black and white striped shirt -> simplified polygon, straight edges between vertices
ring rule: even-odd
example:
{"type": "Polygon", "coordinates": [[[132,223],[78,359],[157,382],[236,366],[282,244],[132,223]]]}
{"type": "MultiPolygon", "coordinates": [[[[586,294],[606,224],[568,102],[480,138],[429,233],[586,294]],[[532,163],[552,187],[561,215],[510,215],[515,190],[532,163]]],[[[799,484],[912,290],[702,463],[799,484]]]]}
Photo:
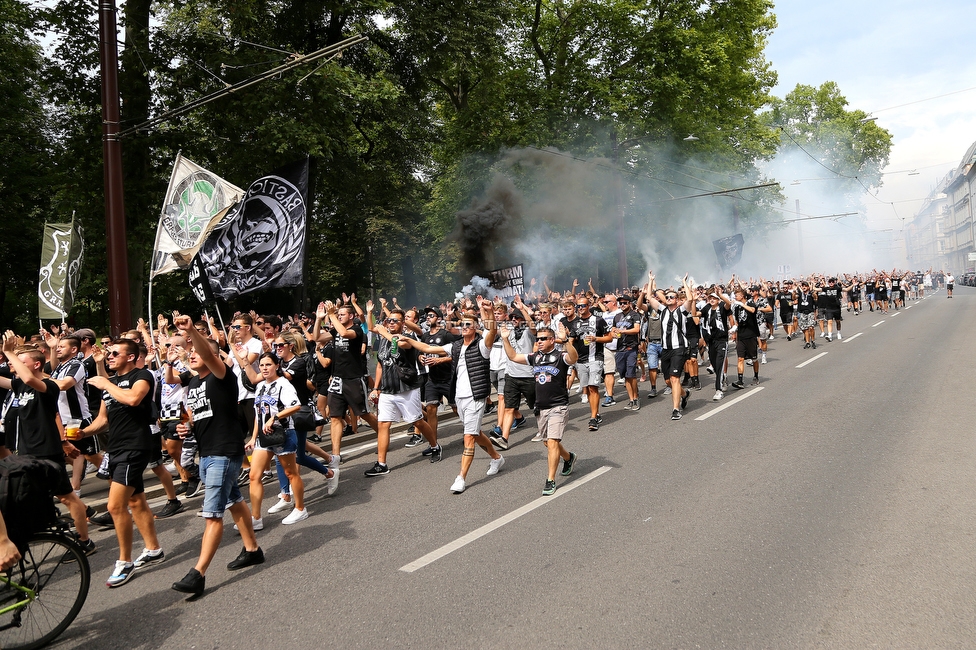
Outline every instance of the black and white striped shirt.
{"type": "Polygon", "coordinates": [[[662,348],[666,350],[671,350],[688,347],[688,340],[686,334],[686,321],[689,316],[687,309],[682,305],[676,309],[672,310],[661,304],[658,309],[661,318],[662,336],[662,348]]]}

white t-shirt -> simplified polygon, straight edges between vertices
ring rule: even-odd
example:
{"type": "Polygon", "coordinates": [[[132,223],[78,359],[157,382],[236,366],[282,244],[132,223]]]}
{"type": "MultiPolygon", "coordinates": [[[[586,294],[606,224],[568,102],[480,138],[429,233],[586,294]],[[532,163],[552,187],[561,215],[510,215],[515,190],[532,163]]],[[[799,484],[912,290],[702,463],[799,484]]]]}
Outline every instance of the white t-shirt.
{"type": "MultiPolygon", "coordinates": [[[[465,354],[468,346],[462,342],[459,354],[457,369],[457,380],[455,397],[466,398],[473,398],[473,392],[466,368],[466,361],[465,354]]],[[[490,350],[485,346],[484,339],[482,338],[478,340],[479,350],[483,358],[490,359],[490,350]]],[[[453,345],[441,347],[447,354],[450,358],[453,345]]]]}
{"type": "MultiPolygon", "coordinates": [[[[254,392],[246,390],[240,380],[241,375],[245,373],[239,365],[236,355],[232,354],[232,369],[234,373],[238,378],[238,400],[253,399],[255,395],[254,392]]],[[[252,337],[244,345],[247,354],[257,354],[259,358],[264,351],[262,341],[256,337],[252,337]]],[[[259,360],[255,360],[252,367],[257,373],[259,369],[259,360]]]]}

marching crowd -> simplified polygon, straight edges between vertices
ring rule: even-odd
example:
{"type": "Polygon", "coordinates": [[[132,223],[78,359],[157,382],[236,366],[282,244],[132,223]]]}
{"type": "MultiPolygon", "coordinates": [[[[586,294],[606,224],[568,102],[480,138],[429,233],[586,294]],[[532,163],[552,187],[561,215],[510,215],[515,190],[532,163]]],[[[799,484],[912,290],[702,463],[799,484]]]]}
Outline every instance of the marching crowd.
{"type": "Polygon", "coordinates": [[[355,295],[321,303],[315,313],[288,317],[237,312],[228,328],[174,312],[171,320],[160,315],[154,328],[143,322],[117,339],[64,325],[23,338],[9,331],[3,336],[0,396],[3,404],[0,458],[15,453],[56,461],[62,478],[52,489],[66,509],[84,551],[94,553],[88,523],[115,528],[120,554],[106,585],[120,587],[137,571],[165,559],[154,521],[183,512],[186,499],[203,497],[199,514],[205,521],[200,555],[194,567],[173,588],[196,596],[204,592],[205,576],[222,539],[224,511],[230,512],[244,545],[227,569],[236,570],[265,562],[256,533],[264,528],[264,485],[277,483],[277,498],[266,513],[288,513],[280,522],[289,526],[308,519],[302,468],[321,474],[329,496],[338,489],[343,439],[366,423],[377,435],[377,460],[365,473],[368,478],[387,474],[392,425],[402,422],[413,428],[406,445],[437,463],[446,455],[439,441],[439,412],[454,410],[464,437],[459,472],[449,490],[464,493],[478,446],[489,456],[488,476],[502,470],[513,432],[527,426],[531,410],[548,460],[543,496],[555,493],[557,476],[571,475],[577,458],[563,443],[572,398],[585,405],[588,431],[600,430],[603,410],[619,405],[632,412],[661,395],[670,396],[670,420],[680,420],[694,391],[702,390],[701,368],[714,386],[713,401],[722,400],[728,390],[758,384],[770,341],[803,339],[805,349],[824,343],[841,339],[844,314],[897,310],[943,285],[952,298],[952,274],[876,270],[864,274],[816,275],[773,282],[732,277],[728,282],[697,286],[686,276],[667,288],[650,272],[644,286],[604,293],[574,285],[564,293],[545,287],[506,299],[474,296],[424,308],[401,308],[395,300],[360,306],[355,295]],[[98,514],[82,501],[82,484],[89,467],[109,483],[107,512],[98,514]],[[168,502],[153,513],[144,494],[147,471],[159,479],[168,502]],[[138,529],[145,549],[133,559],[133,526],[138,529]],[[730,351],[735,351],[735,369],[728,372],[730,351]]]}

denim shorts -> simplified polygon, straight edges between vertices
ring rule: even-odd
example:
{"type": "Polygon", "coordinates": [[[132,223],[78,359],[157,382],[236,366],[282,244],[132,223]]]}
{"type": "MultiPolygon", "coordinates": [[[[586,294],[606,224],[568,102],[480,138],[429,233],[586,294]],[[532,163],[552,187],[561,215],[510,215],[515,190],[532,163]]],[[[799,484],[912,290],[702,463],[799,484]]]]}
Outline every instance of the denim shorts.
{"type": "Polygon", "coordinates": [[[647,358],[648,368],[651,370],[658,370],[660,363],[660,358],[662,350],[662,343],[656,343],[648,341],[647,346],[647,358]]]}
{"type": "Polygon", "coordinates": [[[238,480],[244,458],[243,456],[230,457],[224,456],[203,456],[200,462],[200,475],[205,487],[204,503],[202,509],[202,517],[208,518],[222,519],[226,505],[242,502],[243,498],[238,485],[238,480]]]}
{"type": "Polygon", "coordinates": [[[272,452],[274,455],[295,454],[298,448],[298,444],[297,433],[295,429],[286,429],[285,442],[281,445],[276,445],[269,448],[262,447],[260,443],[260,436],[256,439],[255,450],[263,450],[272,452]]]}

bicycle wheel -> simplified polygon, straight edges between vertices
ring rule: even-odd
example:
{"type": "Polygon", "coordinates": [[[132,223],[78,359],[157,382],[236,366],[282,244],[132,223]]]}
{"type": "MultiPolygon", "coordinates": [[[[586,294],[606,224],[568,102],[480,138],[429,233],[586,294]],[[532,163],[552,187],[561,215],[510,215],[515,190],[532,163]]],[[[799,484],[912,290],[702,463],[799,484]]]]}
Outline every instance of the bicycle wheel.
{"type": "Polygon", "coordinates": [[[23,593],[12,586],[17,583],[36,592],[35,598],[22,607],[0,617],[0,646],[5,650],[40,648],[49,643],[64,631],[76,617],[87,598],[90,582],[90,566],[84,553],[71,539],[59,533],[44,532],[37,535],[31,540],[22,560],[10,573],[11,584],[0,583],[0,607],[5,607],[23,599],[23,593]]]}

